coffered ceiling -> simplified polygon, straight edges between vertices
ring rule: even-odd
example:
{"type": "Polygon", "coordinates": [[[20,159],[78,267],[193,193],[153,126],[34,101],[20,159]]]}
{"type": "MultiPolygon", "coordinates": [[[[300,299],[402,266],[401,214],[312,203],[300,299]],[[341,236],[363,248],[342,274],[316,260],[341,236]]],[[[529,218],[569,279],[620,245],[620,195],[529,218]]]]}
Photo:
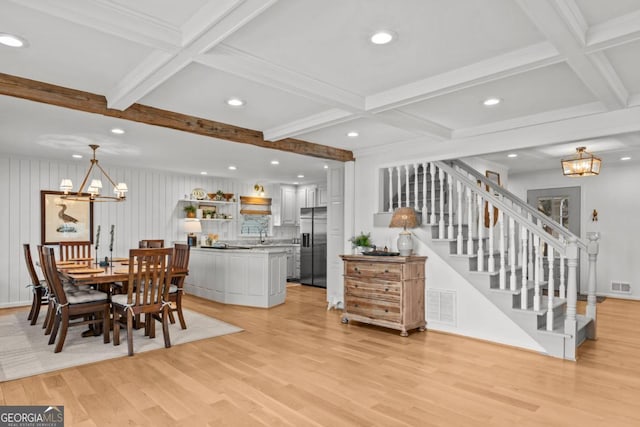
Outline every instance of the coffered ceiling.
{"type": "MultiPolygon", "coordinates": [[[[355,156],[391,152],[410,143],[419,146],[421,155],[441,158],[479,156],[506,164],[515,172],[537,168],[556,168],[560,157],[572,154],[578,145],[585,145],[610,163],[625,155],[640,162],[640,2],[633,0],[193,0],[170,1],[78,0],[0,0],[0,32],[18,35],[29,43],[23,48],[0,47],[0,73],[105,96],[108,108],[123,111],[136,103],[259,131],[267,142],[291,138],[351,151],[355,156]],[[396,37],[386,45],[373,45],[368,38],[382,28],[396,37]],[[243,107],[230,108],[225,101],[235,96],[247,102],[243,107]],[[489,97],[500,98],[500,104],[487,108],[482,102],[489,97]],[[519,153],[519,160],[507,159],[506,153],[519,153]],[[346,136],[356,130],[358,137],[346,136]]],[[[329,160],[246,145],[0,95],[0,152],[29,156],[37,155],[66,160],[92,140],[106,147],[103,164],[136,165],[187,173],[201,172],[284,182],[321,180],[329,160]],[[127,133],[119,136],[108,133],[111,127],[122,127],[127,133]],[[239,166],[235,172],[226,168],[231,164],[239,166]]]]}

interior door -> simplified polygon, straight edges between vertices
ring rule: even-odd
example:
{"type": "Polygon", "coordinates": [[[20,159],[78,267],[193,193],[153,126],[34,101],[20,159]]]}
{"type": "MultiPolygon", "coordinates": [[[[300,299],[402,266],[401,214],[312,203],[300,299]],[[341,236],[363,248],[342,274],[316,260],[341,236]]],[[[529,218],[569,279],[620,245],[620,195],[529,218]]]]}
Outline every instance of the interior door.
{"type": "MultiPolygon", "coordinates": [[[[581,188],[579,187],[565,187],[559,188],[537,189],[527,191],[527,203],[565,227],[574,234],[579,237],[581,236],[580,217],[581,219],[581,188]]],[[[554,279],[557,287],[558,286],[560,277],[559,258],[556,257],[554,267],[554,279]]],[[[548,265],[546,258],[543,262],[543,266],[545,270],[544,274],[547,274],[548,265]]],[[[583,293],[580,290],[580,276],[578,273],[577,284],[579,293],[583,293]]],[[[565,263],[565,283],[568,270],[565,263]]],[[[543,253],[546,257],[546,246],[543,253]]],[[[578,264],[578,272],[580,268],[578,264]]]]}

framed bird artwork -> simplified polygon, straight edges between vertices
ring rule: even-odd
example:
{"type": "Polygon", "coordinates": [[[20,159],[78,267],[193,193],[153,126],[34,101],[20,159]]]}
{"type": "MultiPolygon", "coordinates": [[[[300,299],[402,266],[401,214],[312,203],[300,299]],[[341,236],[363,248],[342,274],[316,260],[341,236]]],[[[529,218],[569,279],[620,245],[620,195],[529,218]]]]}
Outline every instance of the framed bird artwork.
{"type": "Polygon", "coordinates": [[[41,240],[43,245],[47,245],[58,244],[62,241],[93,241],[93,203],[84,201],[68,200],[61,197],[66,193],[59,191],[41,190],[41,240]]]}

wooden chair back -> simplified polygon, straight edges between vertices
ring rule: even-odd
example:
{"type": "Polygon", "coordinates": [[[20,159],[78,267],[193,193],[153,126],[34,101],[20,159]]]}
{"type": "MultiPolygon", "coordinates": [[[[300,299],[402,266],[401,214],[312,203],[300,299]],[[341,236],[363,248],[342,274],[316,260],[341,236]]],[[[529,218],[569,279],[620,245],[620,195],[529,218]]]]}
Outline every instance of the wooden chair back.
{"type": "Polygon", "coordinates": [[[156,249],[131,249],[129,259],[129,283],[127,299],[127,306],[130,307],[134,314],[153,312],[159,312],[163,302],[168,301],[168,291],[172,276],[171,272],[173,248],[160,248],[156,249]]]}
{"type": "Polygon", "coordinates": [[[164,240],[162,239],[144,239],[139,241],[139,248],[164,248],[164,240]]]}
{"type": "Polygon", "coordinates": [[[64,306],[68,303],[66,295],[57,269],[54,250],[52,247],[42,246],[40,251],[42,256],[41,259],[42,270],[49,285],[50,292],[52,292],[57,303],[64,306]]]}
{"type": "Polygon", "coordinates": [[[23,244],[23,248],[25,260],[27,268],[30,278],[31,285],[35,287],[40,286],[40,280],[35,269],[33,262],[32,255],[30,249],[30,244],[23,244]]]}
{"type": "Polygon", "coordinates": [[[64,261],[75,258],[91,258],[91,241],[66,241],[64,242],[60,242],[59,246],[60,256],[60,261],[64,261]]]}
{"type": "MultiPolygon", "coordinates": [[[[190,246],[186,244],[175,244],[173,255],[172,266],[173,271],[180,270],[188,270],[189,264],[190,250],[190,246]]],[[[185,276],[181,274],[179,277],[174,277],[172,283],[177,285],[180,278],[183,283],[185,276]]]]}

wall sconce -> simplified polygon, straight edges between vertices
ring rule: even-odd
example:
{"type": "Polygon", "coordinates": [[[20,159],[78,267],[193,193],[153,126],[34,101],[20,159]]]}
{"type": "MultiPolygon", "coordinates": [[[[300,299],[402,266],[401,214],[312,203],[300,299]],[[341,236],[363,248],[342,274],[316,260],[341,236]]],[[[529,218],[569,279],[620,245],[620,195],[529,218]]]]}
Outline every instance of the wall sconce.
{"type": "Polygon", "coordinates": [[[258,195],[262,197],[265,195],[265,191],[263,186],[259,184],[255,184],[254,186],[254,190],[258,195]]]}

